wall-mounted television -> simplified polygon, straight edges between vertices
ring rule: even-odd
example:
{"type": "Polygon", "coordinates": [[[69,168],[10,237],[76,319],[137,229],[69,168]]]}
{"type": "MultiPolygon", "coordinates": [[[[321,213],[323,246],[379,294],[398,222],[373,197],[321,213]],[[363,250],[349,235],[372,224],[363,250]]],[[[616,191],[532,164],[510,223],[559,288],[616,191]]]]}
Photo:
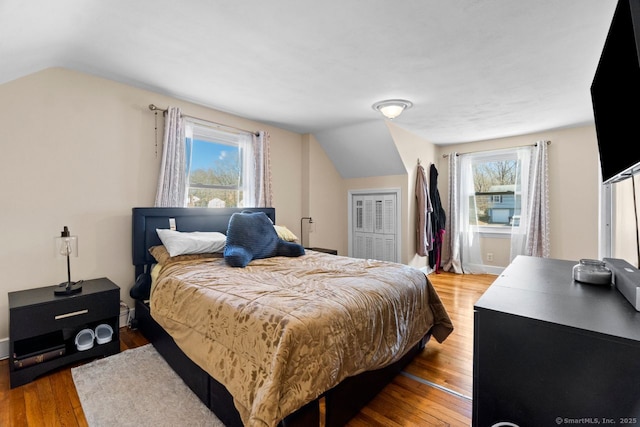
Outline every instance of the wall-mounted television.
{"type": "Polygon", "coordinates": [[[614,183],[625,179],[640,171],[640,151],[638,147],[640,140],[640,63],[639,59],[640,33],[640,0],[619,0],[612,21],[591,87],[591,93],[603,183],[614,183]]]}

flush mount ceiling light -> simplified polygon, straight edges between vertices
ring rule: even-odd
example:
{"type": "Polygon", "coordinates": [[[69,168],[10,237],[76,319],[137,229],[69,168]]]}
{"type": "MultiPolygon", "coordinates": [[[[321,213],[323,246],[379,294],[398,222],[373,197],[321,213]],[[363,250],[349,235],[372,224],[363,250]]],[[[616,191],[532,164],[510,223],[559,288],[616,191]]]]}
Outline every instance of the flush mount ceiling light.
{"type": "Polygon", "coordinates": [[[387,119],[393,119],[399,116],[404,110],[412,107],[412,102],[406,100],[398,99],[392,99],[376,102],[372,107],[373,109],[378,111],[383,114],[387,119]]]}

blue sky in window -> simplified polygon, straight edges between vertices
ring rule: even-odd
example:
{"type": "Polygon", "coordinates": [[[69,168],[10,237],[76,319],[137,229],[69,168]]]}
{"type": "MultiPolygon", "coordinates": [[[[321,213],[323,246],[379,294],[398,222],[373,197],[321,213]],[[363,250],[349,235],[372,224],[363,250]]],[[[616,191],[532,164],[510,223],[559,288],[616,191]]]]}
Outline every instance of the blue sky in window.
{"type": "Polygon", "coordinates": [[[191,170],[213,168],[217,160],[222,160],[228,155],[238,151],[238,148],[224,144],[220,144],[199,140],[193,140],[193,150],[191,170]]]}

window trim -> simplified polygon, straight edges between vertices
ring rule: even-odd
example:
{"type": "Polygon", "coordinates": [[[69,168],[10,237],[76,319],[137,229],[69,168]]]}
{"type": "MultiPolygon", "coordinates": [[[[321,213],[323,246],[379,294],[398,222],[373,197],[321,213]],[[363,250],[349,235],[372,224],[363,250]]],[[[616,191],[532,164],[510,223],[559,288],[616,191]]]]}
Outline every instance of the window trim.
{"type": "Polygon", "coordinates": [[[479,233],[482,237],[499,238],[511,238],[512,226],[504,225],[488,226],[484,225],[480,226],[474,225],[470,225],[470,227],[479,233]]]}
{"type": "MultiPolygon", "coordinates": [[[[471,156],[471,161],[472,167],[478,164],[505,161],[513,161],[518,162],[518,157],[516,149],[505,148],[500,150],[465,154],[471,156]]],[[[513,226],[507,224],[503,225],[482,225],[472,224],[467,218],[468,225],[473,231],[477,232],[483,237],[496,237],[503,238],[511,236],[513,226]]],[[[472,197],[487,196],[494,203],[492,198],[498,195],[502,201],[505,194],[513,194],[514,198],[514,210],[516,209],[516,205],[520,191],[518,191],[516,182],[514,188],[513,192],[498,192],[489,194],[486,192],[474,192],[472,197]]]]}
{"type": "Polygon", "coordinates": [[[249,133],[234,132],[222,129],[214,123],[195,118],[186,120],[186,128],[189,129],[185,134],[185,144],[189,151],[189,156],[186,170],[185,191],[188,201],[191,190],[216,190],[236,192],[242,194],[242,198],[238,196],[237,207],[241,207],[241,203],[247,191],[247,187],[250,183],[245,182],[245,173],[244,169],[247,163],[246,156],[251,156],[247,149],[247,144],[243,140],[249,133]],[[193,150],[194,144],[197,140],[202,143],[209,143],[219,145],[225,145],[238,150],[239,174],[239,180],[237,185],[207,184],[197,183],[191,184],[193,150]]]}

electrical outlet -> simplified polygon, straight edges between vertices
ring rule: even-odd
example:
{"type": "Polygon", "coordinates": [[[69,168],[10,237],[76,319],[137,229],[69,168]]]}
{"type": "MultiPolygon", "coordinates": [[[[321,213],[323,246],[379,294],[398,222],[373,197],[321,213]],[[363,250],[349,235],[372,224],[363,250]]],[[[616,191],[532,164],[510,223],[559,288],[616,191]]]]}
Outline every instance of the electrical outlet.
{"type": "Polygon", "coordinates": [[[493,261],[494,259],[494,254],[492,252],[488,252],[486,255],[486,260],[489,261],[493,261]]]}

